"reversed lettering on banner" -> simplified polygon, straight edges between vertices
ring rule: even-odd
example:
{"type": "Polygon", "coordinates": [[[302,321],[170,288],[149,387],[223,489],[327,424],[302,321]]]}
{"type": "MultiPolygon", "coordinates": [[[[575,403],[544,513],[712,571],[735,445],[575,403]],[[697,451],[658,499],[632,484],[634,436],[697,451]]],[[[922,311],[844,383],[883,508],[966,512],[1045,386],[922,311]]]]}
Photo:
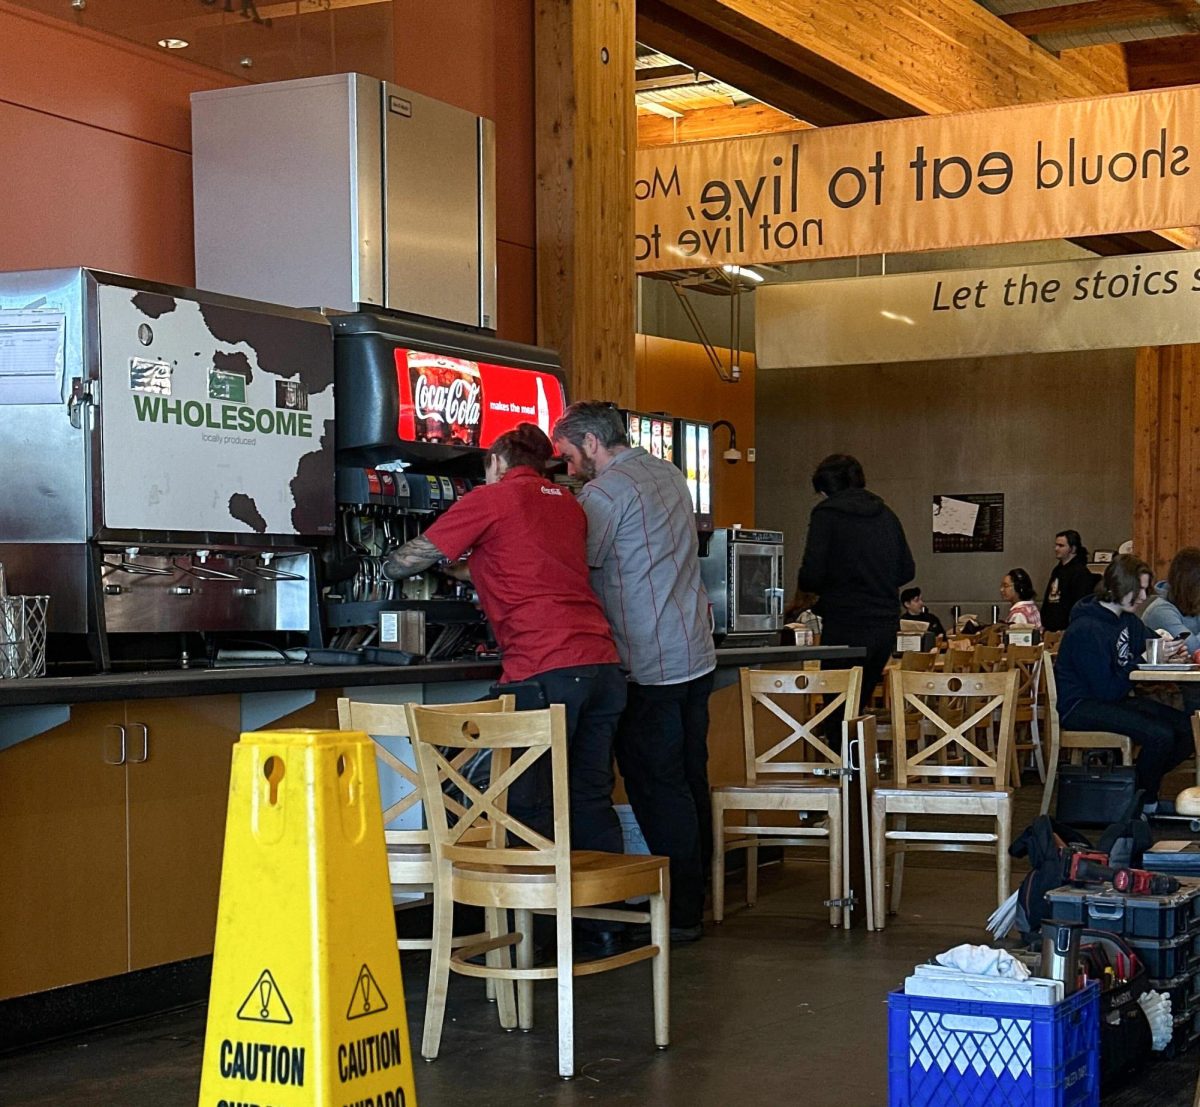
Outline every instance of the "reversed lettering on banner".
{"type": "Polygon", "coordinates": [[[766,285],[756,291],[756,351],[758,369],[882,363],[1048,352],[1200,343],[1200,251],[1182,251],[996,268],[934,272],[766,285]]]}
{"type": "Polygon", "coordinates": [[[1200,205],[1200,87],[1187,87],[1098,98],[642,149],[637,152],[635,187],[635,259],[638,272],[926,250],[1132,231],[1193,227],[1200,205]]]}

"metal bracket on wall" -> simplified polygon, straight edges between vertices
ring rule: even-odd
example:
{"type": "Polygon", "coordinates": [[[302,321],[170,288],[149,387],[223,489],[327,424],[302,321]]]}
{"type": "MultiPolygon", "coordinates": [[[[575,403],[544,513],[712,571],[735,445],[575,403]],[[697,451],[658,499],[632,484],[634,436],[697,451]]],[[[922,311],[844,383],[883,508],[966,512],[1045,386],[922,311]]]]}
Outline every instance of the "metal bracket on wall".
{"type": "MultiPolygon", "coordinates": [[[[740,306],[741,284],[733,275],[716,270],[729,286],[730,310],[730,330],[729,367],[724,367],[720,353],[709,339],[701,321],[685,292],[685,285],[698,282],[692,279],[674,280],[670,282],[683,311],[694,329],[714,369],[723,382],[736,384],[741,378],[740,359],[741,348],[740,337],[740,306]]],[[[702,283],[711,283],[706,273],[702,283]]]]}
{"type": "Polygon", "coordinates": [[[240,714],[240,729],[244,732],[256,731],[281,718],[315,702],[316,696],[315,690],[298,689],[271,692],[243,693],[241,697],[240,714]]]}
{"type": "Polygon", "coordinates": [[[41,704],[39,705],[7,706],[0,709],[0,750],[4,750],[30,738],[38,736],[68,721],[71,715],[70,704],[41,704]]]}

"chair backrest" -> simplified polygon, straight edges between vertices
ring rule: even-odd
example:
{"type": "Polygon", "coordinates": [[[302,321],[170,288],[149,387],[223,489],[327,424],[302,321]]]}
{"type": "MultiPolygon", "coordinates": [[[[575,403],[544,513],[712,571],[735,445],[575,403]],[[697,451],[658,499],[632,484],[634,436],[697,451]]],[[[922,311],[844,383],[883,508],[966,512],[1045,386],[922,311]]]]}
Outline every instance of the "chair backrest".
{"type": "Polygon", "coordinates": [[[1062,639],[1064,631],[1044,631],[1042,634],[1042,642],[1047,652],[1051,654],[1056,654],[1062,639]]]}
{"type": "Polygon", "coordinates": [[[1004,640],[1004,636],[1007,630],[1007,624],[991,624],[983,629],[980,634],[980,644],[987,646],[996,646],[1002,644],[1004,640]]]}
{"type": "Polygon", "coordinates": [[[892,720],[895,778],[898,787],[917,781],[943,781],[967,778],[991,783],[995,788],[1004,788],[1013,736],[1018,673],[925,674],[891,671],[892,690],[892,720]],[[980,748],[973,740],[973,729],[1000,709],[997,747],[994,755],[980,748]],[[908,743],[919,735],[906,730],[906,712],[910,713],[932,734],[923,749],[910,751],[908,743]],[[944,763],[951,752],[957,752],[961,758],[952,764],[944,763]]]}
{"type": "Polygon", "coordinates": [[[1003,671],[1008,667],[1005,649],[1003,645],[978,645],[974,651],[973,664],[973,672],[987,673],[1003,671]]]}
{"type": "Polygon", "coordinates": [[[1036,705],[1040,702],[1041,672],[1044,660],[1044,647],[1040,645],[1012,645],[1007,648],[1008,667],[1019,673],[1018,690],[1018,704],[1024,707],[1036,705]]]}
{"type": "Polygon", "coordinates": [[[900,657],[900,668],[905,671],[929,672],[934,669],[938,651],[907,651],[902,653],[900,657]]]}
{"type": "Polygon", "coordinates": [[[862,677],[861,666],[838,670],[802,671],[740,669],[746,783],[753,784],[759,775],[803,777],[813,775],[817,769],[843,768],[840,736],[842,719],[856,716],[859,708],[862,677]],[[771,742],[766,751],[758,752],[755,704],[757,704],[789,729],[786,735],[771,742]],[[821,728],[827,721],[827,731],[838,736],[828,741],[821,728]]]}
{"type": "Polygon", "coordinates": [[[946,651],[943,657],[943,672],[949,673],[958,672],[971,672],[974,666],[974,649],[951,648],[946,651]]]}
{"type": "Polygon", "coordinates": [[[409,728],[427,801],[426,810],[435,864],[457,863],[480,867],[508,865],[555,870],[557,880],[570,895],[570,850],[565,706],[556,703],[543,710],[512,712],[475,712],[468,703],[451,710],[436,710],[406,704],[409,728]],[[514,783],[546,756],[550,757],[554,840],[549,839],[508,813],[508,792],[514,783]],[[484,749],[491,752],[491,776],[484,787],[462,777],[455,763],[484,749]],[[461,805],[441,789],[444,780],[462,791],[461,805]],[[473,832],[484,825],[491,830],[486,842],[474,841],[473,832]]]}
{"type": "Polygon", "coordinates": [[[1046,765],[1057,765],[1061,744],[1061,723],[1058,710],[1056,678],[1054,668],[1054,656],[1048,656],[1042,667],[1042,677],[1045,693],[1044,701],[1050,734],[1049,747],[1046,754],[1046,765]]]}
{"type": "MultiPolygon", "coordinates": [[[[418,770],[404,761],[404,754],[411,751],[406,705],[360,701],[340,696],[337,702],[339,729],[366,732],[375,743],[377,756],[399,783],[399,793],[396,799],[384,809],[383,816],[386,842],[393,845],[428,846],[431,840],[427,829],[398,829],[390,826],[422,801],[423,796],[418,770]],[[383,742],[384,738],[396,740],[397,748],[393,749],[383,742]]],[[[498,698],[471,704],[427,705],[426,711],[457,712],[469,707],[475,713],[513,712],[516,698],[510,694],[498,698]]],[[[455,768],[461,771],[469,757],[463,756],[455,768]]]]}

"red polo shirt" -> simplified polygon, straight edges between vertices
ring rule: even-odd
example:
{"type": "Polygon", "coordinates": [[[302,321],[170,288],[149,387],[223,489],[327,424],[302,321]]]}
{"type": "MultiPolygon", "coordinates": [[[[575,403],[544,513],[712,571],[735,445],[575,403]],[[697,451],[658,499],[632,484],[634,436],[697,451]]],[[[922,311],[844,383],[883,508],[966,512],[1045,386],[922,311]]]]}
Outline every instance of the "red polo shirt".
{"type": "Polygon", "coordinates": [[[468,552],[472,579],[502,652],[504,679],[518,682],[551,670],[580,665],[617,663],[619,659],[607,620],[590,583],[586,555],[586,516],[570,492],[538,476],[530,467],[519,466],[509,469],[498,483],[477,487],[440,517],[423,534],[448,558],[455,561],[468,552]]]}

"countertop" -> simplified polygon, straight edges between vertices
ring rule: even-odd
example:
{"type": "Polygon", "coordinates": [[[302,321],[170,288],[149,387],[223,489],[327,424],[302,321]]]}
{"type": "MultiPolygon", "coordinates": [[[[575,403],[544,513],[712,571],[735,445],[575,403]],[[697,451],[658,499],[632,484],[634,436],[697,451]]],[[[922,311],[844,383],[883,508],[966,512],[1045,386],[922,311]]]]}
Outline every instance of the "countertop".
{"type": "MultiPolygon", "coordinates": [[[[357,687],[499,679],[500,668],[497,660],[444,662],[406,666],[356,665],[347,666],[302,664],[216,669],[166,670],[27,679],[0,680],[0,708],[135,699],[173,698],[209,694],[235,694],[303,689],[357,687]]],[[[718,668],[783,664],[810,660],[855,659],[866,655],[863,649],[848,647],[823,647],[779,646],[717,649],[718,668]]]]}

